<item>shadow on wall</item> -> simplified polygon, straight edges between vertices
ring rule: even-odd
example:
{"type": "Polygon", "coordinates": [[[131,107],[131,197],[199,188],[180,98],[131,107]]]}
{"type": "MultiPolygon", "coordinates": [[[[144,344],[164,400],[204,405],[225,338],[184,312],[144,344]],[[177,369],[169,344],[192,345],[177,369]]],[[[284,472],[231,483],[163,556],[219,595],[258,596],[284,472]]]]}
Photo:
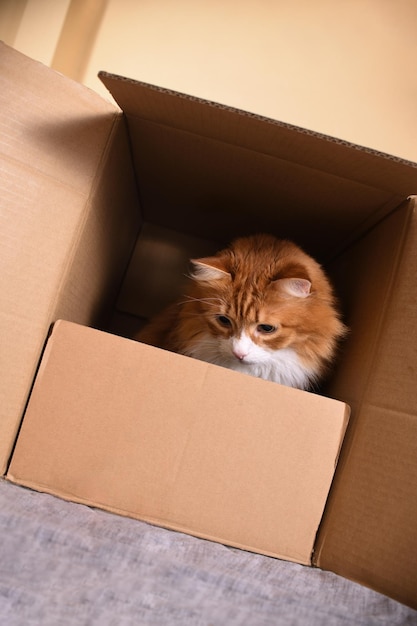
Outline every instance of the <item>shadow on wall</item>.
{"type": "Polygon", "coordinates": [[[51,65],[54,69],[77,81],[81,82],[92,51],[99,28],[108,4],[108,0],[71,0],[51,65]]]}

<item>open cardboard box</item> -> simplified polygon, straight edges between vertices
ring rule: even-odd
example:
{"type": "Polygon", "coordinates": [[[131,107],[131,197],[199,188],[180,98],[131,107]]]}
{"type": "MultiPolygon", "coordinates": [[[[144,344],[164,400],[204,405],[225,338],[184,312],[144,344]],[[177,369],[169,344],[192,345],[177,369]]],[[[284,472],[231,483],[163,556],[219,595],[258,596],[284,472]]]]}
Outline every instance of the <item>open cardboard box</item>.
{"type": "Polygon", "coordinates": [[[0,50],[2,233],[1,311],[0,452],[3,474],[17,483],[234,545],[332,570],[417,608],[417,351],[416,320],[417,246],[416,217],[417,165],[248,113],[107,74],[101,75],[123,112],[94,93],[3,45],[0,50]],[[180,290],[188,256],[203,255],[238,235],[262,231],[293,239],[324,264],[332,277],[351,330],[337,367],[319,395],[285,388],[123,339],[180,290]],[[57,321],[46,347],[26,412],[26,405],[50,325],[57,321]],[[348,408],[353,409],[334,478],[333,473],[346,426],[348,408]]]}

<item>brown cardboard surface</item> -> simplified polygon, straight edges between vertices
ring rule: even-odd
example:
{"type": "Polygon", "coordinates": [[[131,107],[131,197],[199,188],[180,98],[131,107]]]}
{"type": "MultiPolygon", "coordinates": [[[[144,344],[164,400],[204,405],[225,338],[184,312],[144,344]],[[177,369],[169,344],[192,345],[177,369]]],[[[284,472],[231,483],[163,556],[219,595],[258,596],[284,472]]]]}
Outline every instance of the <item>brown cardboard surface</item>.
{"type": "Polygon", "coordinates": [[[67,322],[58,322],[46,349],[8,473],[9,479],[27,486],[232,545],[308,564],[347,422],[348,408],[342,403],[263,381],[67,322]]]}
{"type": "Polygon", "coordinates": [[[355,443],[345,450],[343,468],[333,491],[326,518],[317,546],[317,565],[373,588],[417,609],[417,533],[416,529],[417,509],[417,473],[415,461],[417,457],[417,425],[416,416],[366,404],[358,416],[361,425],[356,431],[355,443]]]}
{"type": "Polygon", "coordinates": [[[416,293],[417,259],[416,250],[417,222],[414,200],[391,215],[340,259],[339,272],[350,268],[348,290],[350,307],[349,317],[356,336],[346,347],[344,360],[333,384],[333,391],[347,398],[353,407],[352,418],[316,548],[316,564],[375,588],[417,609],[417,441],[416,330],[417,310],[416,293]]]}
{"type": "MultiPolygon", "coordinates": [[[[355,411],[359,408],[370,380],[374,376],[378,358],[376,352],[379,346],[387,346],[384,330],[384,322],[396,284],[400,261],[405,243],[409,239],[412,246],[413,237],[410,226],[414,210],[414,199],[404,203],[336,259],[329,267],[333,281],[338,287],[338,293],[350,332],[343,346],[343,356],[327,391],[331,395],[345,398],[355,411]]],[[[397,400],[398,391],[395,387],[390,391],[397,400]]]]}
{"type": "Polygon", "coordinates": [[[0,289],[2,294],[0,309],[0,467],[3,472],[10,454],[49,326],[59,315],[88,324],[96,323],[107,302],[113,300],[135,236],[134,224],[138,221],[136,194],[122,120],[119,111],[92,92],[1,44],[0,51],[0,109],[2,132],[0,139],[1,255],[0,289]],[[115,199],[124,203],[124,212],[114,212],[115,199]]]}
{"type": "Polygon", "coordinates": [[[139,236],[123,282],[117,303],[118,309],[142,318],[150,318],[184,293],[184,278],[189,272],[189,259],[207,256],[215,253],[218,249],[217,244],[199,238],[188,236],[182,233],[161,227],[145,221],[139,236]]]}
{"type": "Polygon", "coordinates": [[[329,172],[334,176],[361,182],[365,185],[405,194],[409,193],[410,182],[414,180],[412,172],[416,164],[309,130],[244,111],[160,87],[101,71],[100,77],[129,119],[142,119],[159,126],[169,127],[232,145],[236,145],[249,150],[299,164],[303,167],[329,172]]]}
{"type": "Polygon", "coordinates": [[[221,238],[223,244],[238,233],[254,233],[253,217],[256,212],[256,228],[294,239],[324,260],[339,250],[354,234],[361,233],[396,206],[416,188],[417,165],[279,122],[117,76],[101,73],[100,77],[127,116],[145,218],[170,228],[178,229],[213,240],[221,238]]]}

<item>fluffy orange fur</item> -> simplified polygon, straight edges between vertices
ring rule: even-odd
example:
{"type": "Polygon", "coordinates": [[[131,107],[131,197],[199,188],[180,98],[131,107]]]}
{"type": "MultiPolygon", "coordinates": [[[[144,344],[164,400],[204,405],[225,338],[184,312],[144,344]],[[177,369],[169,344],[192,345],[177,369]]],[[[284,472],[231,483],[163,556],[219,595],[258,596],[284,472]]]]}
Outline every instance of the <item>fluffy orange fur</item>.
{"type": "Polygon", "coordinates": [[[305,389],[316,383],[334,358],[338,342],[347,332],[340,318],[330,282],[319,264],[292,242],[281,240],[269,235],[256,235],[235,240],[229,247],[208,258],[192,260],[193,269],[187,292],[182,299],[154,318],[135,338],[142,342],[221,365],[267,379],[305,389]],[[295,370],[291,375],[285,376],[286,368],[295,370]]]}

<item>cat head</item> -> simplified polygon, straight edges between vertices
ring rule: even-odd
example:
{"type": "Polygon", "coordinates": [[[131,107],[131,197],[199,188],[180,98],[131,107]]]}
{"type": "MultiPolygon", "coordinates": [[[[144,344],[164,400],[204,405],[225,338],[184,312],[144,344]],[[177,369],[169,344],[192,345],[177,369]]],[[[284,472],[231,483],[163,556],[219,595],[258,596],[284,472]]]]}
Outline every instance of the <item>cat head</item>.
{"type": "Polygon", "coordinates": [[[192,260],[192,284],[189,294],[189,302],[192,308],[189,327],[196,342],[205,343],[212,351],[218,349],[224,359],[235,360],[244,364],[273,358],[278,351],[291,349],[303,362],[316,366],[331,358],[337,338],[343,335],[344,328],[335,309],[331,286],[319,264],[291,242],[279,240],[270,236],[258,235],[236,240],[231,246],[211,257],[192,260]]]}
{"type": "MultiPolygon", "coordinates": [[[[258,344],[273,347],[278,341],[282,344],[286,318],[295,313],[299,300],[303,300],[311,296],[311,282],[307,277],[295,276],[270,277],[257,275],[256,271],[251,271],[242,264],[238,269],[229,264],[227,257],[192,260],[194,268],[192,277],[198,285],[197,289],[201,297],[202,309],[205,314],[205,320],[213,335],[233,338],[235,344],[243,334],[258,344]]],[[[232,351],[239,359],[239,347],[232,351]]],[[[240,348],[242,358],[244,354],[240,348]]]]}

